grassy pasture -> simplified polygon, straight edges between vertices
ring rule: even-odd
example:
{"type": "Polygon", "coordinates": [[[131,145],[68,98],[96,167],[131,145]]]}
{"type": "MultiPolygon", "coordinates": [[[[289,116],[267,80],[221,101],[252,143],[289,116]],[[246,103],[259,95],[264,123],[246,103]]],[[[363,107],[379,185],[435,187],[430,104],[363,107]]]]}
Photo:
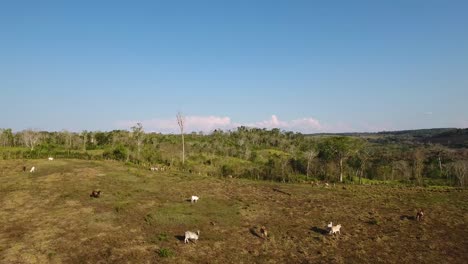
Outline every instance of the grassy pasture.
{"type": "Polygon", "coordinates": [[[285,184],[194,175],[174,171],[154,172],[112,161],[58,160],[53,161],[41,160],[14,160],[0,161],[0,263],[466,263],[468,256],[468,191],[450,188],[410,188],[406,187],[337,185],[328,188],[303,184],[285,184]],[[183,235],[186,230],[201,231],[198,243],[183,244],[183,235]],[[324,233],[328,221],[343,225],[342,234],[333,236],[324,233]],[[415,222],[416,208],[424,208],[427,218],[422,222],[415,222]],[[266,240],[260,237],[259,227],[266,225],[270,236],[266,240]],[[101,198],[93,199],[88,196],[93,189],[99,189],[103,192],[101,198]],[[36,166],[36,173],[22,172],[22,165],[36,166]],[[187,199],[192,195],[200,196],[199,203],[191,204],[187,199]]]}

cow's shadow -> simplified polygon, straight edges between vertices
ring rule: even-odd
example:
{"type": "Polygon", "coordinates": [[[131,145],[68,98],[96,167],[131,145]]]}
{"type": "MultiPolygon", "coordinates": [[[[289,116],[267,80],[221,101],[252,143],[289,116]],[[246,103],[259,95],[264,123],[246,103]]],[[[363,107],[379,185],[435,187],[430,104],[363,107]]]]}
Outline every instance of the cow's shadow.
{"type": "Polygon", "coordinates": [[[259,237],[257,238],[262,238],[262,236],[261,236],[257,233],[255,227],[254,229],[253,227],[249,229],[250,233],[254,236],[259,237]]]}
{"type": "Polygon", "coordinates": [[[415,216],[405,215],[401,215],[400,218],[400,220],[406,220],[404,219],[411,220],[416,220],[416,217],[415,216]]]}
{"type": "Polygon", "coordinates": [[[329,234],[329,231],[323,228],[317,227],[315,226],[311,228],[312,231],[316,233],[324,235],[329,234]]]}
{"type": "Polygon", "coordinates": [[[184,242],[185,238],[185,236],[180,235],[176,235],[175,238],[180,241],[183,242],[184,242]]]}

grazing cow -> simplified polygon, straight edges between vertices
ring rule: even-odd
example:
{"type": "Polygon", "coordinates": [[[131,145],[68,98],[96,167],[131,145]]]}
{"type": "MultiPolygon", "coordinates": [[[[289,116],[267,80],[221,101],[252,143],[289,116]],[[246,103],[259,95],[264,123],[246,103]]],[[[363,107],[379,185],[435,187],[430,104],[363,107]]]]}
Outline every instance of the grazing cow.
{"type": "Polygon", "coordinates": [[[333,234],[337,233],[341,234],[340,230],[341,228],[341,224],[339,224],[335,226],[332,226],[330,231],[329,234],[333,234]]]}
{"type": "Polygon", "coordinates": [[[262,237],[266,239],[268,236],[268,232],[265,226],[263,226],[260,228],[260,232],[262,236],[262,237]]]}
{"type": "Polygon", "coordinates": [[[35,167],[33,166],[30,171],[30,173],[36,172],[35,171],[35,167]]]}
{"type": "Polygon", "coordinates": [[[416,219],[418,221],[422,221],[424,217],[424,213],[422,209],[421,209],[417,212],[416,219]]]}
{"type": "Polygon", "coordinates": [[[23,166],[23,172],[26,172],[26,168],[27,170],[26,166],[23,166]]]}
{"type": "Polygon", "coordinates": [[[90,195],[90,197],[95,198],[99,198],[101,193],[101,192],[100,190],[96,191],[94,189],[90,195]]]}
{"type": "Polygon", "coordinates": [[[53,161],[55,159],[53,157],[49,157],[48,159],[49,161],[53,161]]]}
{"type": "Polygon", "coordinates": [[[187,231],[186,230],[185,235],[184,243],[188,243],[191,239],[195,243],[196,240],[198,240],[200,232],[200,231],[195,232],[187,231]]]}

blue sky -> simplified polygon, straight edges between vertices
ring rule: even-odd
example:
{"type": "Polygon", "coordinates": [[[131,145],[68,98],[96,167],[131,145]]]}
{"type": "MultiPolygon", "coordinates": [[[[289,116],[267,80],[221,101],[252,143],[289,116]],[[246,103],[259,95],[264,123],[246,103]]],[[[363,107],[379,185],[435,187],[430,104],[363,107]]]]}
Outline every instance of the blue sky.
{"type": "Polygon", "coordinates": [[[219,127],[227,129],[240,125],[285,129],[308,133],[319,132],[370,131],[443,127],[468,127],[468,1],[403,1],[202,1],[0,1],[0,127],[21,130],[27,128],[50,130],[98,130],[127,129],[136,122],[142,122],[147,131],[173,132],[176,128],[175,115],[179,110],[186,115],[188,130],[207,131],[219,127]]]}

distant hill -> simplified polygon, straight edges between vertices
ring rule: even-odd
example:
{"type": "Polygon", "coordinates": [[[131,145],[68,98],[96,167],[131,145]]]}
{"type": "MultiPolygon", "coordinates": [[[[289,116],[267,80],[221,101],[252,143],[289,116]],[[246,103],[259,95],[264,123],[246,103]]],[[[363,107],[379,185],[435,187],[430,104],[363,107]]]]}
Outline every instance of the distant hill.
{"type": "Polygon", "coordinates": [[[439,135],[437,134],[453,131],[458,129],[456,128],[433,128],[431,129],[422,129],[410,130],[392,131],[388,131],[378,132],[378,134],[387,135],[410,136],[416,138],[430,137],[432,136],[439,135]]]}
{"type": "Polygon", "coordinates": [[[466,129],[454,129],[442,132],[438,134],[433,135],[433,136],[422,139],[423,142],[428,143],[438,144],[459,148],[468,147],[468,128],[464,128],[466,129]]]}
{"type": "Polygon", "coordinates": [[[420,144],[440,144],[448,147],[457,148],[468,148],[468,128],[463,129],[453,128],[435,128],[431,129],[404,130],[398,131],[385,131],[373,133],[372,132],[356,133],[322,133],[307,135],[310,136],[353,136],[365,138],[370,142],[382,144],[405,144],[409,145],[420,144]]]}

